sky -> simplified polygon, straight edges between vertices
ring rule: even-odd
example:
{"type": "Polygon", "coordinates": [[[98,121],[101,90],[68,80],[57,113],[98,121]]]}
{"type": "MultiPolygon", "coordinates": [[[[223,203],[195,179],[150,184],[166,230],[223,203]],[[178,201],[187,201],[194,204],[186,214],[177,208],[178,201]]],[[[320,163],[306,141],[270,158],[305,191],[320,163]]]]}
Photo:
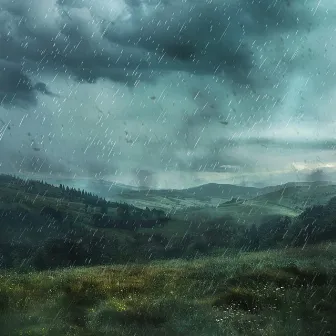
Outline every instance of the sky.
{"type": "Polygon", "coordinates": [[[267,1],[233,0],[20,0],[0,0],[0,172],[25,174],[29,176],[56,176],[102,178],[123,183],[158,188],[182,188],[211,182],[250,185],[266,185],[317,179],[336,180],[336,8],[332,0],[271,0],[267,1]]]}

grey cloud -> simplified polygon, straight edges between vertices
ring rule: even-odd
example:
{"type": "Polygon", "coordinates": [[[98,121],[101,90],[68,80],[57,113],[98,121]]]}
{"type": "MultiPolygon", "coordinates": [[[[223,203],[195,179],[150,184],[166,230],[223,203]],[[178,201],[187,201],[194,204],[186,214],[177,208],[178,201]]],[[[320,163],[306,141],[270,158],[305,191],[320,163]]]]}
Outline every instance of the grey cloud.
{"type": "Polygon", "coordinates": [[[117,169],[112,165],[114,164],[106,164],[108,163],[101,161],[103,160],[98,160],[95,158],[90,160],[84,160],[80,163],[81,167],[85,169],[85,174],[89,176],[100,177],[106,175],[112,175],[116,173],[117,169]]]}
{"type": "Polygon", "coordinates": [[[22,67],[14,63],[6,61],[0,59],[0,105],[9,106],[16,106],[21,107],[28,108],[37,104],[37,94],[38,92],[43,94],[52,95],[52,92],[49,91],[45,83],[39,82],[33,85],[32,81],[28,75],[23,71],[22,67]]]}
{"type": "Polygon", "coordinates": [[[194,100],[197,107],[194,112],[186,117],[186,126],[190,126],[204,124],[208,123],[211,121],[218,121],[221,119],[223,112],[221,108],[217,105],[218,97],[212,93],[210,88],[206,90],[200,90],[195,87],[190,90],[190,98],[194,100]]]}
{"type": "Polygon", "coordinates": [[[322,169],[316,169],[309,173],[307,174],[306,178],[307,182],[314,182],[329,181],[330,179],[330,177],[328,173],[327,173],[322,169]]]}
{"type": "Polygon", "coordinates": [[[251,137],[246,139],[238,140],[227,139],[228,144],[235,146],[239,146],[243,145],[248,146],[256,145],[264,147],[271,147],[287,149],[302,150],[327,150],[334,151],[336,148],[336,140],[331,139],[321,140],[316,140],[308,139],[304,140],[290,139],[286,140],[286,139],[258,138],[251,137]]]}
{"type": "Polygon", "coordinates": [[[43,174],[50,174],[63,173],[61,174],[69,173],[69,168],[64,165],[53,160],[53,161],[50,160],[47,155],[39,154],[40,155],[33,154],[35,155],[26,155],[22,161],[20,163],[20,169],[25,171],[27,172],[43,174]]]}
{"type": "Polygon", "coordinates": [[[30,79],[27,75],[23,73],[21,68],[15,64],[8,62],[0,60],[0,104],[3,104],[7,106],[11,105],[28,106],[35,105],[37,101],[35,92],[32,83],[30,79]]]}
{"type": "Polygon", "coordinates": [[[7,150],[1,149],[1,153],[5,156],[0,162],[1,172],[10,173],[18,172],[22,172],[38,174],[47,174],[45,175],[61,173],[63,175],[71,173],[69,170],[69,166],[64,163],[58,161],[51,158],[43,152],[32,152],[34,151],[24,153],[16,151],[12,149],[7,150]]]}
{"type": "Polygon", "coordinates": [[[327,151],[335,151],[336,147],[336,140],[332,139],[316,139],[318,140],[308,139],[303,140],[301,139],[286,139],[266,137],[255,137],[253,136],[245,138],[233,137],[228,137],[224,135],[217,140],[211,147],[212,151],[213,150],[219,147],[224,151],[233,150],[242,146],[246,148],[258,147],[278,149],[299,150],[297,151],[308,150],[312,150],[316,151],[320,150],[327,151]]]}
{"type": "MultiPolygon", "coordinates": [[[[0,97],[6,106],[27,107],[34,113],[27,131],[46,134],[40,152],[28,147],[27,152],[37,158],[22,168],[32,171],[45,159],[45,170],[78,172],[92,176],[114,175],[119,170],[129,171],[139,185],[156,184],[155,174],[166,169],[194,172],[250,172],[255,170],[256,156],[261,162],[268,155],[263,148],[273,148],[272,156],[278,157],[277,149],[291,149],[292,153],[334,149],[336,144],[331,140],[323,141],[319,139],[279,140],[263,136],[263,130],[252,132],[249,139],[244,132],[260,120],[267,124],[268,118],[303,113],[307,116],[319,113],[311,101],[317,104],[321,95],[334,86],[334,63],[325,59],[327,53],[319,49],[309,51],[307,41],[324,20],[333,23],[321,8],[313,15],[310,1],[255,1],[243,0],[185,1],[175,0],[155,1],[127,0],[124,4],[127,16],[106,9],[123,1],[58,0],[56,7],[53,0],[10,1],[0,0],[0,64],[4,64],[6,76],[0,77],[0,97]],[[309,78],[311,85],[299,98],[299,103],[287,106],[287,90],[296,76],[301,76],[304,84],[309,78]],[[123,121],[130,125],[125,136],[123,121]],[[155,100],[147,99],[153,90],[156,96],[155,100]],[[109,97],[101,98],[105,90],[111,93],[109,97]],[[52,144],[46,140],[50,132],[53,138],[52,144]],[[178,85],[180,89],[168,91],[170,87],[178,85]],[[151,125],[142,128],[140,120],[151,125]],[[91,107],[95,99],[99,108],[91,107]],[[165,101],[165,90],[170,93],[165,101]],[[317,76],[317,67],[322,74],[317,76]],[[38,105],[39,97],[43,103],[38,105]],[[109,113],[112,117],[104,119],[109,113]]],[[[24,116],[16,111],[19,116],[13,121],[16,128],[24,116]]],[[[24,139],[18,138],[12,147],[19,148],[24,139]]],[[[301,95],[294,84],[294,98],[301,95]]],[[[4,121],[12,119],[8,114],[4,121]]]]}
{"type": "Polygon", "coordinates": [[[231,149],[223,139],[208,143],[193,149],[188,155],[188,148],[185,148],[183,156],[175,156],[178,168],[183,171],[187,171],[192,172],[192,171],[215,172],[237,172],[241,170],[249,171],[253,171],[253,158],[249,159],[237,156],[231,149]]]}
{"type": "Polygon", "coordinates": [[[143,187],[150,188],[156,185],[155,176],[154,172],[144,169],[138,169],[134,171],[134,172],[135,179],[137,180],[137,184],[139,187],[143,187]]]}
{"type": "MultiPolygon", "coordinates": [[[[4,13],[0,27],[2,32],[0,57],[14,59],[20,62],[24,58],[33,64],[37,63],[53,72],[71,72],[80,80],[94,82],[99,78],[107,78],[132,85],[138,80],[150,80],[162,71],[181,70],[193,73],[203,73],[218,74],[222,71],[235,82],[246,82],[249,73],[255,63],[252,45],[255,34],[269,39],[273,31],[288,31],[307,28],[308,16],[306,8],[298,5],[300,1],[292,1],[290,5],[285,1],[269,2],[234,1],[205,3],[201,1],[187,1],[182,4],[178,1],[157,2],[153,1],[126,1],[131,17],[131,23],[120,20],[109,21],[97,14],[96,7],[87,1],[58,1],[58,8],[52,8],[54,2],[49,2],[50,8],[58,13],[57,20],[51,16],[50,27],[43,29],[41,24],[34,25],[32,21],[40,19],[32,15],[38,2],[34,1],[22,7],[22,1],[10,2],[2,0],[0,4],[4,13]],[[157,5],[153,13],[146,17],[140,4],[153,7],[157,5]],[[138,10],[134,10],[134,6],[138,6],[138,10]]],[[[47,8],[48,1],[43,5],[47,8]]],[[[259,81],[262,76],[257,74],[259,81]]]]}
{"type": "Polygon", "coordinates": [[[39,82],[35,84],[34,87],[35,90],[43,94],[50,95],[50,96],[54,96],[54,95],[48,88],[46,84],[42,82],[39,82]]]}
{"type": "Polygon", "coordinates": [[[293,1],[289,7],[286,2],[269,2],[231,1],[223,2],[215,1],[211,3],[188,1],[181,6],[180,2],[171,1],[165,6],[158,6],[155,16],[139,19],[139,25],[125,38],[124,32],[113,25],[107,32],[107,38],[111,41],[127,46],[138,46],[159,56],[159,65],[154,57],[148,58],[152,68],[158,67],[164,70],[178,69],[198,73],[220,73],[222,69],[225,74],[236,82],[247,81],[248,74],[255,63],[251,44],[255,36],[270,37],[274,29],[278,32],[302,29],[306,29],[308,25],[308,18],[306,8],[296,6],[299,2],[293,1]]]}

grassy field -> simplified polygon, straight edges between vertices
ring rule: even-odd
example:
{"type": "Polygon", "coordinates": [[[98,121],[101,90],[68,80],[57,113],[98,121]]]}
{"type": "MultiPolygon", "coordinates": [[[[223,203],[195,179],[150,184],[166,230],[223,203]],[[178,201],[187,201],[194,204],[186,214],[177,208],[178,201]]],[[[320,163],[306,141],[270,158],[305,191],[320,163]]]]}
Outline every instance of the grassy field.
{"type": "Polygon", "coordinates": [[[153,196],[144,194],[142,195],[135,195],[138,197],[132,196],[127,196],[120,198],[121,202],[122,200],[137,207],[143,208],[147,207],[161,209],[165,211],[170,212],[174,211],[174,209],[183,209],[191,207],[199,207],[208,206],[212,204],[211,200],[203,201],[191,198],[180,197],[162,196],[153,196]]]}
{"type": "Polygon", "coordinates": [[[68,335],[75,336],[132,335],[284,335],[334,335],[336,331],[335,323],[336,313],[335,291],[336,259],[336,245],[317,246],[306,249],[275,250],[270,252],[226,254],[189,261],[174,260],[141,266],[132,264],[121,266],[82,268],[77,268],[37,273],[21,274],[6,272],[0,273],[0,325],[1,335],[22,336],[68,335]]]}
{"type": "Polygon", "coordinates": [[[264,217],[268,216],[277,215],[293,217],[298,215],[300,212],[294,210],[288,207],[272,203],[267,203],[262,201],[252,200],[245,201],[240,201],[232,203],[228,202],[227,203],[223,203],[217,207],[213,208],[206,209],[200,209],[192,212],[192,216],[196,218],[204,218],[205,220],[212,219],[222,218],[226,216],[230,216],[234,218],[238,223],[246,223],[246,225],[250,225],[253,223],[259,223],[264,217]]]}

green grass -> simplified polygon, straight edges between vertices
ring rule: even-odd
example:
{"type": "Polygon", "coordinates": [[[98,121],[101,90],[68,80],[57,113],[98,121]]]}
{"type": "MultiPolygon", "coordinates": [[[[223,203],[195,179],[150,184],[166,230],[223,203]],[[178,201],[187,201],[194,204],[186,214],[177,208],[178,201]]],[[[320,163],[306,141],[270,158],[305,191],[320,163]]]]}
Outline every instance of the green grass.
{"type": "Polygon", "coordinates": [[[336,245],[323,245],[302,249],[281,250],[269,252],[244,253],[211,257],[189,261],[174,260],[163,262],[156,262],[146,266],[132,265],[68,269],[49,272],[22,274],[4,272],[0,274],[0,329],[3,335],[88,335],[92,336],[115,335],[330,335],[335,333],[336,304],[333,299],[335,295],[336,253],[336,245]]]}

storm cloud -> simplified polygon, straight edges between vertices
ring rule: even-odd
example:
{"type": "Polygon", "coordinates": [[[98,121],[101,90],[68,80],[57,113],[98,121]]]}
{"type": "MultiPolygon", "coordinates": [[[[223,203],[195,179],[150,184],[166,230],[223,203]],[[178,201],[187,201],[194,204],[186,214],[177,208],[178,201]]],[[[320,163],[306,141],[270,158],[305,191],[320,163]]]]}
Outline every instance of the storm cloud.
{"type": "Polygon", "coordinates": [[[307,175],[307,181],[310,182],[315,182],[328,181],[329,179],[328,174],[327,174],[322,170],[324,169],[316,169],[307,175]]]}
{"type": "Polygon", "coordinates": [[[335,73],[336,11],[331,1],[273,1],[228,0],[224,1],[132,0],[100,1],[78,0],[0,0],[0,115],[3,125],[0,148],[2,170],[78,175],[126,180],[142,186],[161,186],[161,177],[172,172],[188,174],[198,182],[202,173],[206,182],[215,174],[222,173],[223,182],[241,175],[243,180],[253,180],[258,172],[273,172],[270,176],[289,169],[294,161],[315,162],[318,158],[330,165],[335,159],[335,115],[331,112],[336,96],[335,73]]]}
{"type": "Polygon", "coordinates": [[[26,104],[26,106],[35,105],[37,101],[36,102],[36,97],[32,83],[28,76],[23,73],[19,66],[10,63],[5,61],[0,61],[0,102],[5,105],[26,104]]]}
{"type": "MultiPolygon", "coordinates": [[[[20,63],[25,62],[26,67],[39,71],[45,71],[71,73],[80,81],[94,82],[100,78],[107,78],[131,85],[140,80],[153,80],[164,71],[180,70],[195,73],[222,74],[236,82],[248,83],[256,74],[259,81],[264,75],[259,71],[250,75],[258,61],[256,39],[271,39],[276,35],[284,34],[299,30],[306,31],[314,26],[309,8],[298,1],[271,1],[253,2],[245,0],[237,1],[186,1],[181,4],[178,0],[166,1],[114,1],[113,4],[105,0],[96,1],[94,5],[90,0],[70,1],[45,0],[42,5],[39,0],[23,1],[0,0],[1,14],[0,20],[1,34],[1,58],[20,63]]],[[[290,53],[286,58],[291,59],[290,53]]]]}

